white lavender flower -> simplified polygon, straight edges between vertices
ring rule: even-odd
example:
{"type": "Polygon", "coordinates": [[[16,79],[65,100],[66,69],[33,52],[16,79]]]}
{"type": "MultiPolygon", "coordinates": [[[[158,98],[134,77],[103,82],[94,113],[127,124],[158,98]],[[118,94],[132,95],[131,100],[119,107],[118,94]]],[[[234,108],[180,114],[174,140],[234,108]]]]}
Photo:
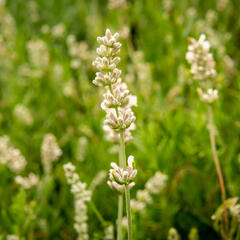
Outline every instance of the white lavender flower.
{"type": "Polygon", "coordinates": [[[69,35],[67,38],[67,43],[69,55],[72,57],[70,64],[70,66],[74,69],[75,69],[79,68],[82,62],[88,60],[92,58],[92,54],[89,50],[88,44],[87,43],[83,41],[81,42],[77,42],[76,37],[73,35],[69,35]]]}
{"type": "Polygon", "coordinates": [[[36,186],[39,182],[39,178],[36,174],[32,173],[30,173],[27,177],[23,177],[18,175],[18,176],[15,177],[15,182],[20,185],[25,189],[29,189],[33,187],[34,186],[36,186]]]}
{"type": "Polygon", "coordinates": [[[19,240],[20,239],[19,236],[15,235],[7,235],[6,239],[9,240],[19,240]]]}
{"type": "Polygon", "coordinates": [[[134,156],[129,156],[128,159],[128,165],[126,169],[120,168],[116,163],[111,163],[111,165],[112,169],[110,169],[109,174],[109,181],[107,182],[110,187],[115,190],[121,193],[123,193],[125,190],[125,185],[128,185],[130,189],[136,184],[133,181],[137,174],[137,170],[135,168],[134,156]]]}
{"type": "Polygon", "coordinates": [[[88,138],[84,136],[82,136],[78,139],[77,150],[77,160],[81,162],[85,160],[86,153],[88,146],[88,138]]]}
{"type": "Polygon", "coordinates": [[[122,82],[121,75],[121,70],[117,69],[117,65],[120,59],[117,55],[120,51],[121,44],[117,41],[119,37],[119,33],[112,34],[108,28],[105,34],[105,36],[97,38],[98,43],[101,44],[97,51],[98,56],[93,64],[99,71],[93,81],[94,84],[98,86],[107,86],[107,91],[104,95],[104,99],[101,105],[102,109],[107,112],[106,118],[104,122],[104,129],[107,133],[107,139],[114,142],[118,142],[120,137],[119,134],[122,129],[124,131],[125,141],[129,141],[131,138],[131,130],[135,129],[135,125],[133,124],[136,119],[132,110],[131,107],[137,105],[136,96],[131,96],[126,84],[122,82]]]}
{"type": "Polygon", "coordinates": [[[172,227],[172,229],[171,227],[168,233],[168,237],[167,240],[180,240],[180,235],[179,235],[177,230],[176,229],[172,227]]]}
{"type": "Polygon", "coordinates": [[[31,113],[27,107],[21,104],[17,104],[14,109],[14,114],[19,120],[25,124],[30,126],[31,125],[33,124],[33,118],[31,114],[31,113]]]}
{"type": "Polygon", "coordinates": [[[19,150],[10,145],[10,141],[8,136],[1,136],[0,139],[0,163],[2,164],[6,164],[11,170],[12,171],[18,173],[24,170],[26,165],[26,161],[24,157],[19,150]]]}
{"type": "Polygon", "coordinates": [[[93,192],[97,186],[98,186],[105,180],[107,176],[107,172],[103,170],[99,171],[93,179],[90,185],[89,189],[93,192]]]}
{"type": "Polygon", "coordinates": [[[41,77],[45,72],[48,68],[49,62],[49,56],[48,49],[46,43],[42,40],[38,39],[40,40],[32,40],[27,43],[27,47],[30,63],[33,68],[34,72],[33,71],[34,76],[39,77],[41,77]]]}
{"type": "Polygon", "coordinates": [[[51,169],[52,162],[56,162],[62,154],[62,151],[58,145],[56,138],[53,134],[49,133],[45,135],[43,141],[41,148],[41,153],[43,165],[46,172],[49,172],[51,169]]]}
{"type": "Polygon", "coordinates": [[[123,130],[129,128],[130,126],[135,120],[136,119],[133,112],[132,112],[131,108],[128,108],[124,109],[119,109],[118,115],[117,112],[114,110],[107,110],[107,113],[106,118],[104,122],[104,124],[110,126],[112,129],[117,130],[123,130]]]}
{"type": "Polygon", "coordinates": [[[131,209],[136,212],[143,212],[146,207],[146,203],[141,201],[139,201],[135,199],[131,199],[130,203],[131,205],[131,209]]]}
{"type": "Polygon", "coordinates": [[[145,187],[150,193],[154,194],[158,194],[162,191],[166,184],[166,182],[168,178],[168,176],[158,171],[155,175],[148,180],[145,186],[145,187]]]}
{"type": "Polygon", "coordinates": [[[209,53],[210,45],[210,44],[206,39],[206,37],[203,33],[198,40],[191,38],[189,40],[188,52],[186,54],[186,58],[189,64],[191,64],[191,73],[193,74],[193,78],[197,80],[207,80],[207,79],[215,77],[216,73],[215,68],[215,62],[211,53],[209,53]]]}
{"type": "Polygon", "coordinates": [[[210,104],[214,102],[218,99],[218,90],[210,88],[210,90],[209,88],[205,94],[201,88],[198,88],[197,90],[200,96],[201,101],[204,101],[202,102],[210,104]]]}
{"type": "Polygon", "coordinates": [[[136,212],[143,212],[145,209],[147,205],[152,203],[152,198],[148,190],[146,189],[142,190],[138,190],[137,192],[136,199],[132,199],[131,202],[131,209],[136,212]]]}
{"type": "Polygon", "coordinates": [[[126,9],[128,6],[128,4],[126,0],[109,0],[108,8],[111,10],[117,10],[126,9]]]}
{"type": "Polygon", "coordinates": [[[63,37],[66,30],[65,25],[62,23],[60,23],[56,25],[52,28],[52,34],[53,38],[59,38],[63,37]]]}
{"type": "Polygon", "coordinates": [[[80,180],[78,175],[75,170],[75,166],[73,164],[69,162],[63,166],[67,180],[68,184],[72,185],[71,186],[71,192],[73,193],[74,197],[75,214],[74,221],[75,219],[74,227],[78,234],[78,239],[85,240],[89,240],[88,231],[87,218],[88,220],[87,213],[87,207],[86,202],[90,201],[91,197],[91,192],[87,190],[86,189],[86,183],[82,183],[80,180]]]}
{"type": "Polygon", "coordinates": [[[105,227],[104,234],[105,234],[104,239],[107,240],[114,240],[114,228],[112,224],[110,225],[106,228],[105,227]]]}

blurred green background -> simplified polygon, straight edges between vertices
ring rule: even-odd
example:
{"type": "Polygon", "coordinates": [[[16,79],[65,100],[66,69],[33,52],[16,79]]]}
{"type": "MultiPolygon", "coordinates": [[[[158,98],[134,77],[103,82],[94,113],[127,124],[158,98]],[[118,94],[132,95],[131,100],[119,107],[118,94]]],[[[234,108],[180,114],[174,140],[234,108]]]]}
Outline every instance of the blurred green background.
{"type": "MultiPolygon", "coordinates": [[[[118,160],[117,147],[105,140],[102,125],[104,114],[100,106],[103,92],[92,84],[96,71],[92,66],[97,46],[96,37],[104,35],[106,28],[110,28],[112,32],[120,32],[122,46],[120,67],[123,72],[123,80],[127,83],[132,94],[138,96],[138,107],[134,108],[137,127],[133,139],[127,146],[127,155],[134,155],[138,171],[136,185],[130,194],[134,197],[137,189],[143,189],[147,180],[159,170],[169,176],[167,185],[163,192],[155,197],[153,204],[149,205],[143,215],[134,214],[134,239],[166,239],[169,228],[176,227],[183,239],[187,239],[190,229],[195,226],[199,232],[200,239],[220,239],[214,228],[211,217],[221,202],[219,188],[214,163],[212,158],[206,122],[206,105],[200,101],[196,91],[197,83],[193,81],[185,57],[189,37],[199,38],[201,33],[205,33],[209,41],[216,62],[217,78],[215,84],[219,91],[219,99],[213,107],[217,132],[217,147],[226,185],[227,197],[240,196],[240,96],[239,92],[240,84],[239,70],[240,50],[239,46],[240,34],[239,2],[227,0],[212,1],[134,0],[115,7],[113,1],[97,0],[5,0],[0,0],[0,75],[0,135],[8,135],[13,145],[20,150],[27,160],[27,165],[23,175],[32,171],[41,177],[43,173],[40,149],[43,138],[46,133],[54,133],[63,152],[59,161],[53,165],[53,177],[44,191],[43,201],[38,212],[34,212],[38,204],[36,187],[25,191],[14,182],[15,173],[11,172],[6,166],[0,164],[0,235],[13,234],[19,235],[24,239],[77,239],[73,226],[74,208],[72,195],[66,181],[62,167],[68,160],[75,164],[81,180],[89,184],[100,170],[108,170],[110,162],[118,160]],[[17,104],[24,105],[30,112],[33,119],[33,124],[27,124],[15,115],[17,104]],[[81,47],[78,56],[71,53],[69,43],[71,38],[73,34],[81,47]],[[35,216],[29,223],[25,224],[26,214],[24,209],[26,204],[32,208],[35,216]],[[79,139],[84,137],[87,143],[82,151],[79,145],[79,139]]],[[[93,192],[93,201],[107,222],[115,223],[117,212],[117,195],[104,182],[93,192]]],[[[103,229],[90,206],[88,210],[90,239],[104,239],[103,229]]]]}

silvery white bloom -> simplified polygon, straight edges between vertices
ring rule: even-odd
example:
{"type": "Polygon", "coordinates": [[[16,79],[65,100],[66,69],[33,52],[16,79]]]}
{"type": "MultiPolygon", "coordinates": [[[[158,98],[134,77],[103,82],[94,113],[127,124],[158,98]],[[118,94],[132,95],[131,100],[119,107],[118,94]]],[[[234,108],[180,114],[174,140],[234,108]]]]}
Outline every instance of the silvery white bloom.
{"type": "Polygon", "coordinates": [[[59,146],[54,135],[50,133],[49,133],[44,136],[44,137],[41,148],[41,155],[43,164],[46,172],[49,172],[51,169],[52,162],[56,162],[62,154],[62,151],[59,146]]]}
{"type": "Polygon", "coordinates": [[[50,29],[49,25],[45,24],[43,25],[42,25],[40,30],[42,34],[43,33],[44,34],[48,34],[50,31],[50,29]]]}
{"type": "Polygon", "coordinates": [[[12,171],[18,173],[24,170],[27,163],[26,164],[26,160],[19,150],[10,145],[10,141],[8,136],[1,136],[0,139],[0,163],[8,165],[8,166],[11,170],[12,171]]]}
{"type": "Polygon", "coordinates": [[[36,186],[39,182],[39,178],[36,174],[32,173],[30,173],[27,177],[17,176],[15,178],[15,182],[20,185],[25,189],[29,189],[34,186],[36,186]]]}
{"type": "Polygon", "coordinates": [[[126,108],[124,109],[119,109],[119,115],[117,115],[116,111],[112,110],[113,109],[107,110],[106,120],[105,118],[104,123],[104,124],[109,126],[113,129],[123,130],[129,128],[131,124],[135,121],[136,117],[135,118],[133,111],[132,112],[131,108],[126,108]]]}
{"type": "Polygon", "coordinates": [[[124,216],[122,219],[122,227],[127,230],[128,228],[128,221],[127,216],[124,216]]]}
{"type": "Polygon", "coordinates": [[[240,204],[236,204],[234,205],[229,208],[231,215],[237,218],[240,223],[240,204]]]}
{"type": "Polygon", "coordinates": [[[180,240],[180,237],[177,230],[176,229],[172,227],[172,229],[171,227],[168,233],[168,237],[167,240],[180,240]]]}
{"type": "Polygon", "coordinates": [[[125,190],[125,185],[128,185],[130,190],[135,184],[133,181],[137,174],[137,170],[135,168],[134,156],[129,156],[128,159],[128,165],[126,169],[120,168],[116,163],[112,163],[110,164],[112,168],[109,172],[109,181],[107,182],[110,187],[115,190],[121,193],[123,193],[125,190]]]}
{"type": "Polygon", "coordinates": [[[141,201],[139,201],[135,199],[131,199],[130,205],[131,203],[131,209],[136,212],[140,212],[144,211],[145,207],[146,207],[146,203],[141,201]]]}
{"type": "Polygon", "coordinates": [[[104,129],[107,133],[107,139],[111,141],[115,142],[119,141],[120,136],[120,130],[124,130],[124,135],[126,138],[125,140],[129,141],[132,137],[130,131],[134,129],[135,125],[133,123],[136,119],[132,110],[131,107],[137,105],[137,97],[132,95],[131,96],[126,84],[122,82],[121,76],[121,70],[117,69],[117,65],[120,59],[117,55],[119,53],[121,45],[118,41],[119,35],[118,33],[112,34],[108,28],[105,34],[105,36],[97,38],[98,43],[101,44],[97,51],[98,56],[92,64],[100,71],[96,73],[93,83],[98,86],[106,86],[107,90],[104,95],[104,99],[101,105],[102,109],[107,112],[106,118],[104,122],[104,129]]]}
{"type": "Polygon", "coordinates": [[[93,81],[94,84],[98,86],[107,86],[116,83],[117,81],[121,81],[120,74],[121,76],[121,69],[120,71],[117,67],[110,72],[97,72],[96,75],[95,79],[93,81]]]}
{"type": "Polygon", "coordinates": [[[68,184],[72,185],[71,186],[71,193],[72,191],[74,198],[75,214],[74,221],[75,219],[74,227],[78,234],[78,239],[85,240],[89,240],[88,231],[87,218],[88,220],[87,213],[87,207],[86,202],[90,201],[91,197],[91,191],[86,190],[86,183],[82,183],[80,180],[78,175],[75,170],[76,169],[74,165],[73,164],[69,162],[63,166],[67,180],[68,184]]]}
{"type": "Polygon", "coordinates": [[[4,0],[0,0],[0,7],[1,7],[5,6],[5,2],[7,1],[4,0]]]}
{"type": "Polygon", "coordinates": [[[149,179],[145,185],[145,187],[149,192],[153,194],[157,194],[161,192],[165,186],[166,184],[166,182],[168,178],[168,176],[158,171],[154,176],[149,179]]]}
{"type": "Polygon", "coordinates": [[[92,58],[92,54],[89,50],[88,44],[87,43],[83,41],[81,42],[77,42],[76,37],[73,35],[69,35],[67,38],[67,43],[69,55],[72,57],[71,63],[71,67],[75,69],[79,68],[79,65],[80,67],[82,61],[84,61],[88,60],[92,58]]]}
{"type": "Polygon", "coordinates": [[[76,85],[74,82],[74,79],[71,79],[67,81],[63,86],[63,93],[66,97],[73,98],[77,96],[76,85]]]}
{"type": "Polygon", "coordinates": [[[63,37],[64,34],[66,30],[65,25],[62,23],[60,23],[56,25],[52,28],[52,36],[55,38],[59,38],[63,37]]]}
{"type": "Polygon", "coordinates": [[[109,225],[106,229],[105,227],[104,233],[105,235],[104,238],[106,240],[114,240],[114,229],[113,225],[109,225]]]}
{"type": "Polygon", "coordinates": [[[128,6],[128,4],[126,0],[109,0],[109,2],[108,6],[110,10],[117,10],[126,9],[128,6]]]}
{"type": "Polygon", "coordinates": [[[19,240],[20,239],[19,236],[15,235],[7,235],[7,238],[5,239],[10,240],[19,240]]]}
{"type": "Polygon", "coordinates": [[[186,54],[186,58],[189,64],[191,64],[191,72],[193,75],[194,79],[199,80],[207,80],[207,79],[215,77],[216,73],[215,68],[215,62],[211,53],[209,53],[210,45],[210,44],[206,39],[206,37],[203,33],[198,40],[191,38],[189,40],[188,52],[186,54]]]}
{"type": "Polygon", "coordinates": [[[137,193],[136,199],[132,199],[131,202],[131,207],[134,211],[139,212],[140,212],[140,213],[144,211],[147,205],[152,203],[152,198],[148,190],[146,189],[142,190],[138,190],[137,193]]]}
{"type": "Polygon", "coordinates": [[[197,90],[200,96],[201,101],[205,102],[203,103],[208,103],[210,104],[214,102],[218,99],[218,90],[210,88],[211,89],[208,89],[206,93],[203,92],[201,88],[198,88],[197,90]]]}
{"type": "Polygon", "coordinates": [[[45,72],[47,69],[49,65],[49,54],[48,50],[47,45],[44,41],[39,39],[40,40],[32,40],[27,43],[27,47],[30,63],[32,67],[36,70],[35,74],[37,77],[41,77],[45,72]]]}
{"type": "Polygon", "coordinates": [[[17,104],[14,109],[14,114],[19,120],[27,125],[32,125],[33,123],[33,118],[31,114],[31,113],[27,107],[21,104],[17,104]]]}
{"type": "Polygon", "coordinates": [[[85,160],[86,153],[88,145],[88,138],[84,136],[82,136],[78,139],[77,150],[77,157],[76,155],[77,160],[81,162],[85,160]]]}
{"type": "Polygon", "coordinates": [[[90,185],[89,189],[93,192],[97,186],[98,186],[105,180],[107,176],[107,172],[103,170],[102,170],[100,171],[99,171],[95,177],[93,179],[90,185]]]}
{"type": "Polygon", "coordinates": [[[149,193],[146,189],[142,190],[138,190],[137,192],[137,196],[136,197],[138,201],[144,202],[148,204],[151,204],[152,202],[152,198],[149,193]]]}
{"type": "Polygon", "coordinates": [[[28,7],[27,11],[29,14],[29,19],[33,22],[37,22],[39,19],[39,7],[36,1],[32,0],[31,0],[27,2],[27,9],[28,7]]]}

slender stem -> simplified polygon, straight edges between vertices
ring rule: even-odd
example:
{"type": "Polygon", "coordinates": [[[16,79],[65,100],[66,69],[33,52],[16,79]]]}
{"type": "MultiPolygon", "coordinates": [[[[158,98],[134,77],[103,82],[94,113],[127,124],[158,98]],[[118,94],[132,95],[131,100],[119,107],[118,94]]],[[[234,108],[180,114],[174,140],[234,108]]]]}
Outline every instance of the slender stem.
{"type": "MultiPolygon", "coordinates": [[[[132,224],[131,215],[130,198],[130,191],[128,185],[126,185],[125,190],[125,192],[126,208],[128,223],[128,240],[132,240],[132,224]]],[[[126,159],[125,147],[124,134],[124,130],[121,130],[120,133],[120,152],[122,157],[121,157],[124,170],[125,168],[126,170],[126,164],[127,166],[126,159]]]]}
{"type": "Polygon", "coordinates": [[[121,162],[120,163],[120,167],[125,169],[126,167],[126,158],[125,147],[124,134],[124,130],[121,130],[120,133],[120,151],[121,159],[120,157],[121,162]]]}
{"type": "Polygon", "coordinates": [[[117,228],[117,240],[122,240],[122,226],[123,210],[123,195],[121,195],[123,194],[119,195],[118,200],[118,213],[117,228]]]}
{"type": "MultiPolygon", "coordinates": [[[[123,208],[123,195],[121,194],[118,199],[118,212],[117,229],[117,240],[122,240],[122,226],[123,208]]],[[[124,168],[125,164],[124,164],[126,156],[125,155],[125,151],[124,134],[122,130],[120,133],[120,141],[119,158],[119,164],[120,168],[124,168]]],[[[118,113],[117,111],[117,107],[116,109],[116,113],[118,113]]]]}
{"type": "Polygon", "coordinates": [[[208,109],[208,120],[209,122],[208,127],[210,138],[211,148],[214,161],[218,177],[221,193],[222,202],[224,202],[226,198],[224,182],[221,168],[217,153],[215,139],[215,132],[213,120],[213,115],[211,106],[209,106],[208,109]]]}
{"type": "Polygon", "coordinates": [[[99,221],[102,225],[104,227],[108,226],[107,225],[107,223],[104,219],[101,214],[98,210],[96,206],[93,201],[90,201],[89,204],[96,215],[99,221]]]}
{"type": "Polygon", "coordinates": [[[126,185],[125,190],[126,207],[126,208],[128,223],[128,240],[132,240],[132,225],[131,214],[130,199],[130,191],[128,185],[126,185]]]}
{"type": "MultiPolygon", "coordinates": [[[[223,203],[225,202],[226,196],[224,181],[222,172],[216,148],[215,135],[215,127],[213,119],[213,115],[212,108],[210,105],[208,108],[208,118],[209,124],[208,122],[208,127],[210,138],[211,148],[214,161],[218,177],[219,185],[220,185],[221,197],[223,203]]],[[[224,213],[225,226],[227,231],[228,231],[229,224],[228,219],[228,214],[226,210],[224,213]]]]}

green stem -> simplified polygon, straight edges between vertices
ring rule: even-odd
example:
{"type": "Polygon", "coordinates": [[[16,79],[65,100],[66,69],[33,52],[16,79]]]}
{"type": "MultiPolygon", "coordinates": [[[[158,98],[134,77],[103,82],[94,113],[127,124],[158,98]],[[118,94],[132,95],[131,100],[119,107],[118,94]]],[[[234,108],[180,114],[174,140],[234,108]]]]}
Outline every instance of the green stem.
{"type": "Polygon", "coordinates": [[[122,226],[123,210],[123,195],[121,195],[123,194],[119,195],[118,200],[118,213],[117,228],[117,240],[122,240],[122,226]]]}
{"type": "MultiPolygon", "coordinates": [[[[117,229],[117,240],[122,240],[122,226],[123,208],[123,195],[119,195],[118,202],[118,212],[117,229]]],[[[125,164],[124,164],[126,156],[125,155],[125,148],[124,137],[124,133],[122,130],[120,133],[120,142],[119,159],[119,164],[120,168],[124,168],[125,164]]]]}
{"type": "Polygon", "coordinates": [[[107,223],[104,219],[101,214],[98,210],[94,203],[95,202],[90,201],[89,204],[96,215],[99,221],[102,225],[104,227],[108,226],[107,225],[107,223]]]}
{"type": "Polygon", "coordinates": [[[210,138],[211,148],[214,161],[218,177],[221,193],[222,202],[224,202],[226,197],[225,190],[224,182],[221,168],[217,153],[215,139],[215,127],[213,121],[213,115],[211,106],[209,106],[208,109],[208,118],[209,123],[208,126],[210,138]]]}
{"type": "MultiPolygon", "coordinates": [[[[212,153],[215,165],[219,183],[221,193],[221,197],[223,204],[225,201],[226,197],[224,181],[222,172],[216,148],[215,135],[215,127],[213,117],[212,107],[210,105],[208,108],[208,127],[210,139],[212,153]]],[[[226,210],[224,213],[224,220],[225,230],[227,230],[227,232],[229,227],[228,214],[226,210]]]]}
{"type": "Polygon", "coordinates": [[[128,185],[126,185],[125,190],[126,205],[126,209],[128,222],[128,240],[132,240],[132,225],[131,214],[130,199],[130,191],[128,185]]]}
{"type": "MultiPolygon", "coordinates": [[[[131,215],[130,198],[130,191],[128,185],[126,185],[125,190],[125,192],[126,208],[128,223],[128,240],[132,240],[132,224],[131,215]]],[[[124,134],[124,130],[121,130],[120,133],[120,152],[122,157],[121,158],[122,162],[122,166],[119,167],[123,167],[125,170],[127,165],[126,158],[125,147],[124,134]]]]}

